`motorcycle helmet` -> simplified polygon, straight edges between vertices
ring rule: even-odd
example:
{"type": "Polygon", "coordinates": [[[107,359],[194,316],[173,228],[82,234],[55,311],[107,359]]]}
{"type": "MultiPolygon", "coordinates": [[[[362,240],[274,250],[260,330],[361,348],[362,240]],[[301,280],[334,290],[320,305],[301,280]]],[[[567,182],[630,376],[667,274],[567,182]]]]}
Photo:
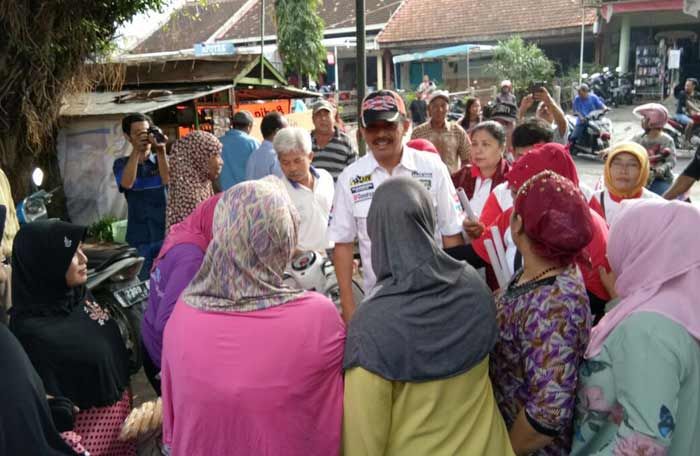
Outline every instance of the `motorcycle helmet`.
{"type": "Polygon", "coordinates": [[[664,127],[668,120],[669,116],[668,110],[663,105],[656,103],[647,103],[634,109],[633,112],[637,117],[644,119],[644,128],[653,129],[659,129],[664,127]]]}

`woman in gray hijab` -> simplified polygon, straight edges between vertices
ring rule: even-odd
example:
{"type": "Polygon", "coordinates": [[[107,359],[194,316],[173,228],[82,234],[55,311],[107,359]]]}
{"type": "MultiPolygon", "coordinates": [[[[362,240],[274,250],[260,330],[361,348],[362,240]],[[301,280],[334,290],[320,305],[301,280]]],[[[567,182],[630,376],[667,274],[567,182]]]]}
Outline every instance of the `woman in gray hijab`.
{"type": "Polygon", "coordinates": [[[381,454],[386,456],[410,454],[435,455],[474,454],[513,455],[506,428],[497,408],[488,374],[488,354],[496,342],[497,334],[495,307],[491,292],[472,267],[449,257],[434,241],[435,213],[430,195],[417,180],[409,178],[394,178],[381,185],[376,191],[367,219],[368,233],[372,242],[372,265],[377,275],[377,284],[357,310],[349,325],[344,359],[345,379],[343,449],[346,456],[381,454]]]}

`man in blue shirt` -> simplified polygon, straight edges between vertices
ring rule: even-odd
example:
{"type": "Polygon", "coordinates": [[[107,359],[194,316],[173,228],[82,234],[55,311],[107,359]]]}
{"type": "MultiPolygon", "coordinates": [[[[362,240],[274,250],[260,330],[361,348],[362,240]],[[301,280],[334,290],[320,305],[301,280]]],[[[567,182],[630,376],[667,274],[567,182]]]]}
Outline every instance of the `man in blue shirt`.
{"type": "Polygon", "coordinates": [[[288,126],[286,119],[278,112],[273,112],[266,115],[263,119],[261,125],[261,132],[264,138],[263,142],[258,149],[253,152],[248,160],[246,167],[246,180],[256,180],[272,174],[282,179],[283,174],[272,142],[278,131],[288,126]]]}
{"type": "Polygon", "coordinates": [[[159,253],[165,234],[166,187],[169,182],[169,168],[166,156],[166,136],[160,144],[148,131],[153,122],[149,117],[139,113],[126,115],[122,122],[122,131],[133,149],[130,156],[119,158],[114,162],[113,169],[119,191],[124,194],[128,204],[128,221],[126,239],[129,244],[138,250],[145,260],[139,276],[143,281],[149,277],[153,260],[159,253]],[[151,151],[153,146],[156,152],[151,151]]]}
{"type": "Polygon", "coordinates": [[[572,141],[580,137],[583,132],[585,118],[593,111],[597,110],[608,109],[596,94],[590,93],[590,87],[586,84],[580,84],[578,91],[578,95],[575,99],[573,105],[574,114],[578,117],[578,122],[571,136],[572,141]]]}
{"type": "Polygon", "coordinates": [[[222,156],[224,163],[219,179],[221,190],[224,191],[246,179],[246,165],[248,160],[251,155],[260,145],[257,140],[249,136],[253,126],[253,117],[248,111],[237,111],[232,118],[232,128],[223,136],[219,138],[223,145],[222,156]]]}

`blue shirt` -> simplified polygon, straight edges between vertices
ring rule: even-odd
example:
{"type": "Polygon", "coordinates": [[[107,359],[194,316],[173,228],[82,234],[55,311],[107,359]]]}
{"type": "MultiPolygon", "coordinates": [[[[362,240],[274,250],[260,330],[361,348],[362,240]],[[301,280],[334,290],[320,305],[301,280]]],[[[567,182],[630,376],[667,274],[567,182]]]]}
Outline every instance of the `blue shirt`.
{"type": "Polygon", "coordinates": [[[243,131],[235,129],[231,129],[223,136],[219,138],[223,145],[222,156],[224,163],[219,179],[220,184],[223,191],[245,180],[246,180],[246,167],[248,159],[251,155],[260,145],[256,140],[243,131]]]}
{"type": "Polygon", "coordinates": [[[246,180],[256,180],[272,174],[282,179],[283,175],[279,163],[278,158],[271,141],[264,140],[260,147],[252,153],[248,160],[246,167],[246,180]]]}
{"type": "Polygon", "coordinates": [[[593,111],[603,109],[604,105],[598,96],[590,92],[588,96],[584,101],[580,96],[576,96],[574,103],[574,112],[581,114],[585,117],[589,115],[593,111]]]}
{"type": "Polygon", "coordinates": [[[149,158],[138,164],[136,179],[131,189],[126,189],[121,186],[122,176],[129,157],[118,158],[114,163],[113,170],[119,191],[125,195],[128,205],[128,220],[126,240],[130,245],[135,246],[164,240],[165,230],[166,188],[161,179],[158,167],[157,156],[152,153],[149,158]]]}

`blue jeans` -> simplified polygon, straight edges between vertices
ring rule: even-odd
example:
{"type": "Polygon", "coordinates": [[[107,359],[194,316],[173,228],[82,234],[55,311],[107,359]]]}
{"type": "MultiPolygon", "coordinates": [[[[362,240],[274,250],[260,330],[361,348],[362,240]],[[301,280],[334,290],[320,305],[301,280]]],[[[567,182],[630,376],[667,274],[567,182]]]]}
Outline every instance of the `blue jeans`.
{"type": "Polygon", "coordinates": [[[666,180],[662,179],[654,179],[654,181],[649,185],[648,189],[655,194],[662,195],[670,188],[672,183],[666,180]]]}
{"type": "Polygon", "coordinates": [[[137,249],[140,256],[144,257],[144,262],[139,275],[139,280],[148,280],[149,278],[154,259],[158,256],[163,243],[163,240],[155,242],[141,244],[133,246],[137,249]]]}
{"type": "Polygon", "coordinates": [[[692,122],[691,118],[685,114],[677,114],[673,116],[675,120],[680,123],[684,126],[686,126],[692,122]]]}
{"type": "Polygon", "coordinates": [[[574,142],[580,138],[583,134],[586,126],[586,122],[582,120],[579,119],[571,135],[570,136],[570,142],[574,142]]]}

